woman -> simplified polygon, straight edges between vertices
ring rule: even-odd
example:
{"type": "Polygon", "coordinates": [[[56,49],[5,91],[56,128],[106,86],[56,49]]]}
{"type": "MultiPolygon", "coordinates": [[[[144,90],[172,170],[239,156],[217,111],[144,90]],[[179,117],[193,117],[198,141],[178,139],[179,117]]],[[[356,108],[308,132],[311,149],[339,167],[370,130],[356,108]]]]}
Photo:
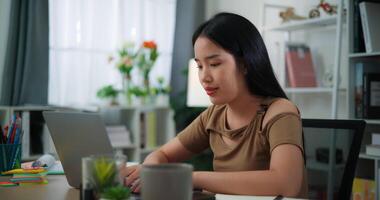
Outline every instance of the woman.
{"type": "MultiPolygon", "coordinates": [[[[193,35],[193,44],[200,82],[214,105],[208,108],[187,127],[173,139],[159,149],[148,155],[143,164],[154,164],[183,161],[198,153],[210,147],[214,154],[213,166],[214,172],[193,172],[193,184],[195,188],[199,188],[216,193],[275,196],[280,195],[290,197],[307,197],[307,183],[305,175],[302,128],[298,109],[287,98],[276,79],[271,66],[265,45],[259,33],[253,24],[243,17],[229,13],[220,13],[200,26],[193,35]]],[[[126,184],[135,192],[140,191],[139,178],[141,165],[129,167],[123,172],[127,179],[126,184]]]]}

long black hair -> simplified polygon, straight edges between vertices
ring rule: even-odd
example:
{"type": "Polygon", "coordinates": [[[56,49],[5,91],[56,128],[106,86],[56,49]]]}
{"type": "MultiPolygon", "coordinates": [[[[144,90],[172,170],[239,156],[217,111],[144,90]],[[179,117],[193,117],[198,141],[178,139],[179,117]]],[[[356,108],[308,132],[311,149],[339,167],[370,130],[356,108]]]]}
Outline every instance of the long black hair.
{"type": "Polygon", "coordinates": [[[193,47],[198,37],[202,36],[207,38],[223,48],[223,49],[232,54],[239,68],[245,72],[245,80],[251,94],[255,95],[287,98],[285,93],[278,82],[273,71],[265,44],[260,34],[254,25],[249,20],[239,15],[225,12],[214,15],[214,17],[200,25],[193,35],[192,39],[193,47]]]}

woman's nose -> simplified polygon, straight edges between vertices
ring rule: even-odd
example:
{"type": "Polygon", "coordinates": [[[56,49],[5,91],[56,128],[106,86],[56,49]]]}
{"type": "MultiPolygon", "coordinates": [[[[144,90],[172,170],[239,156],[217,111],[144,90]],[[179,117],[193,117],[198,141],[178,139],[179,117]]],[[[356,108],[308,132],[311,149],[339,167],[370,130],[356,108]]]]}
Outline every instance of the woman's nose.
{"type": "Polygon", "coordinates": [[[206,67],[204,68],[201,70],[200,69],[198,76],[199,74],[199,79],[201,83],[204,82],[208,83],[212,81],[212,77],[210,72],[206,67]]]}

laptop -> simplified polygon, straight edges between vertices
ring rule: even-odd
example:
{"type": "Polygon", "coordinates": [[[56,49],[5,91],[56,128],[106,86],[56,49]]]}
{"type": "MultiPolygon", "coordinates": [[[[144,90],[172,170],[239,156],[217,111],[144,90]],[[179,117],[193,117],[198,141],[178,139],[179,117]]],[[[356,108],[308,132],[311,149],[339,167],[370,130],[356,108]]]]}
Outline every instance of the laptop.
{"type": "Polygon", "coordinates": [[[43,116],[45,120],[55,146],[58,155],[63,167],[69,185],[78,189],[82,180],[81,171],[81,161],[82,157],[99,154],[112,154],[113,150],[106,131],[105,126],[99,114],[68,111],[44,111],[43,116]]]}

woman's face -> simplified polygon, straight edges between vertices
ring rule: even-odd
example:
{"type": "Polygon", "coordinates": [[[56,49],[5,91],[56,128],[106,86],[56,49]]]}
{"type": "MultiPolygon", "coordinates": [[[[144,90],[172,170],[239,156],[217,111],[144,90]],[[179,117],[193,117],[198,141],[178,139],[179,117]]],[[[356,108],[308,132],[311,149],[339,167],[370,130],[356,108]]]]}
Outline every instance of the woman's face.
{"type": "Polygon", "coordinates": [[[200,36],[196,41],[194,45],[195,57],[199,69],[198,74],[199,79],[202,85],[210,99],[213,104],[228,104],[233,102],[238,99],[239,96],[248,94],[249,92],[244,80],[244,76],[242,72],[238,68],[233,55],[229,53],[219,46],[217,45],[207,38],[200,36]]]}

